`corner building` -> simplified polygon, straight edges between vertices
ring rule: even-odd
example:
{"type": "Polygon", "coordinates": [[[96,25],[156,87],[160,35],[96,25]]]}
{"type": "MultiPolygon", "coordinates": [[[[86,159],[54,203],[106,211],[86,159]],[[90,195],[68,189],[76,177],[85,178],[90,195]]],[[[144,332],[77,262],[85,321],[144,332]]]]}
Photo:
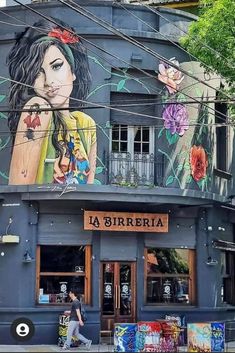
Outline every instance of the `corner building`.
{"type": "MultiPolygon", "coordinates": [[[[9,81],[1,79],[0,134],[0,232],[1,236],[0,251],[0,344],[16,344],[10,333],[10,325],[17,317],[28,317],[35,324],[35,334],[29,344],[56,344],[58,337],[59,315],[69,308],[67,293],[72,285],[77,287],[84,298],[88,319],[82,332],[96,343],[101,329],[112,329],[115,322],[132,322],[165,318],[165,314],[184,316],[185,322],[222,321],[233,319],[235,314],[234,241],[235,209],[233,205],[234,142],[233,129],[229,126],[227,108],[224,103],[213,103],[222,82],[215,76],[207,77],[200,65],[173,43],[179,41],[180,29],[186,29],[195,16],[173,9],[161,8],[155,13],[141,6],[125,4],[125,8],[110,1],[76,1],[80,5],[122,32],[141,43],[139,47],[62,4],[54,1],[34,4],[30,7],[44,15],[62,19],[74,27],[78,35],[87,39],[87,47],[92,78],[92,86],[87,100],[95,104],[84,111],[94,119],[97,129],[97,155],[95,180],[93,184],[45,184],[11,185],[8,181],[11,156],[11,140],[7,120],[9,81]],[[172,62],[175,70],[173,80],[177,87],[176,92],[169,91],[169,65],[149,53],[150,50],[172,62]],[[118,109],[103,109],[104,104],[118,109]]],[[[22,26],[7,25],[10,16],[31,25],[41,17],[23,6],[11,6],[0,13],[1,26],[0,41],[0,76],[9,78],[6,59],[22,26]]]]}

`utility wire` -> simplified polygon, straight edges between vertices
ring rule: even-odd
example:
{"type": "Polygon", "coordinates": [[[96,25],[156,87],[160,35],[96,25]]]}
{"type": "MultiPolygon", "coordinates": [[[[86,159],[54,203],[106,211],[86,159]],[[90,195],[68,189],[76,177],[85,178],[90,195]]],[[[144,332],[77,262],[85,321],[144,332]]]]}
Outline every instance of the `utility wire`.
{"type": "MultiPolygon", "coordinates": [[[[184,73],[188,76],[205,85],[214,90],[215,90],[215,88],[207,83],[204,82],[193,75],[182,69],[179,69],[178,65],[173,64],[168,60],[155,52],[149,48],[143,45],[136,40],[125,34],[115,28],[105,21],[100,19],[92,13],[87,10],[83,10],[83,9],[80,5],[76,4],[76,8],[70,4],[66,3],[62,0],[57,0],[60,2],[74,10],[76,12],[83,15],[88,18],[97,23],[104,28],[109,30],[111,32],[133,44],[154,56],[154,57],[159,58],[164,62],[171,66],[184,73]]],[[[200,103],[200,102],[184,92],[184,95],[200,103]]],[[[228,118],[226,115],[218,111],[217,112],[220,116],[220,117],[224,116],[224,117],[228,118]]],[[[214,111],[215,112],[217,111],[209,106],[209,109],[214,111]]],[[[182,92],[181,90],[177,89],[178,92],[182,92]]],[[[14,1],[19,2],[18,0],[14,0],[14,1]]],[[[70,1],[74,3],[72,0],[70,1]]]]}
{"type": "MultiPolygon", "coordinates": [[[[144,24],[151,29],[156,33],[160,34],[161,36],[170,42],[175,46],[184,52],[189,55],[190,54],[190,56],[200,62],[211,71],[214,69],[202,61],[192,54],[191,54],[186,50],[180,45],[175,42],[176,41],[171,40],[169,35],[165,35],[158,30],[156,29],[141,18],[125,7],[122,3],[115,0],[115,4],[116,4],[122,8],[128,13],[144,24]]],[[[171,24],[172,22],[171,20],[171,22],[169,21],[171,24]]]]}
{"type": "MultiPolygon", "coordinates": [[[[70,8],[76,12],[90,19],[94,22],[98,24],[102,27],[131,43],[135,45],[151,55],[156,58],[161,60],[163,62],[175,68],[179,71],[190,77],[211,89],[215,90],[215,87],[212,86],[185,70],[179,67],[161,55],[157,53],[156,52],[145,45],[142,44],[133,38],[117,29],[109,23],[99,18],[93,13],[83,8],[83,7],[76,3],[72,0],[69,2],[77,6],[76,7],[62,0],[57,0],[61,3],[70,8]]],[[[15,0],[13,0],[17,2],[19,1],[15,0]]]]}
{"type": "MultiPolygon", "coordinates": [[[[162,15],[162,13],[155,8],[152,7],[147,4],[136,2],[141,6],[145,7],[148,9],[152,12],[158,15],[179,30],[185,34],[188,35],[188,32],[187,32],[178,26],[172,21],[171,21],[166,17],[162,15]]],[[[223,59],[226,60],[227,64],[232,66],[229,67],[233,69],[235,68],[235,66],[231,65],[232,63],[224,56],[219,52],[210,46],[206,43],[201,41],[198,41],[198,39],[194,37],[195,42],[200,43],[205,47],[207,48],[223,59]]],[[[114,0],[116,4],[116,2],[118,1],[114,0]]],[[[205,65],[204,62],[203,65],[205,65]]],[[[190,55],[192,55],[191,53],[190,55]]]]}
{"type": "MultiPolygon", "coordinates": [[[[130,67],[142,73],[146,76],[153,79],[157,79],[155,78],[157,77],[144,70],[136,66],[117,56],[107,51],[101,47],[90,41],[86,38],[79,34],[79,37],[85,42],[99,50],[107,55],[112,57],[115,59],[124,63],[129,67],[130,67]]],[[[128,73],[128,74],[122,69],[113,65],[113,63],[111,63],[104,57],[95,52],[89,47],[88,46],[87,50],[94,54],[102,60],[107,62],[110,66],[112,68],[126,75],[131,79],[135,79],[136,81],[136,77],[128,73]]],[[[41,17],[57,25],[66,30],[72,34],[76,33],[61,25],[58,25],[54,20],[35,10],[27,5],[26,5],[14,0],[14,1],[18,3],[22,6],[37,14],[41,17]]],[[[0,12],[11,18],[13,18],[22,23],[23,23],[29,27],[34,29],[41,33],[48,35],[45,32],[34,26],[32,26],[25,22],[0,10],[0,12]]],[[[162,93],[162,89],[148,85],[148,86],[152,91],[158,93],[156,94],[160,94],[162,93]]],[[[75,51],[76,50],[77,52],[77,48],[72,45],[75,51]]],[[[143,86],[144,83],[140,81],[140,82],[143,86]]]]}
{"type": "MultiPolygon", "coordinates": [[[[41,17],[42,17],[55,24],[59,26],[59,25],[57,22],[35,10],[28,6],[23,4],[20,2],[16,0],[13,0],[17,3],[23,6],[36,13],[41,17]]],[[[185,93],[183,94],[186,96],[187,96],[197,102],[197,103],[202,104],[202,102],[196,100],[196,99],[185,93]]],[[[93,105],[99,106],[104,108],[108,108],[107,106],[102,105],[89,102],[92,106],[93,105]]],[[[222,116],[228,118],[226,115],[220,112],[218,112],[219,114],[219,118],[221,118],[222,120],[222,116]]],[[[75,99],[76,98],[71,97],[71,99],[82,102],[83,103],[87,103],[87,101],[75,99]]],[[[60,27],[64,28],[74,35],[76,33],[62,26],[60,27]]],[[[20,82],[15,81],[15,83],[25,85],[27,85],[20,82]]],[[[213,110],[215,113],[215,109],[208,107],[208,109],[213,110]]],[[[12,81],[12,80],[4,78],[5,77],[0,76],[6,80],[12,81]]],[[[122,111],[115,108],[109,108],[120,111],[122,111]]],[[[126,112],[132,114],[134,113],[132,112],[126,112]]],[[[160,118],[158,117],[158,119],[162,119],[160,118]]],[[[138,115],[138,113],[135,114],[138,115]]],[[[27,86],[29,86],[28,84],[27,86]]],[[[122,112],[124,112],[123,110],[122,112]]],[[[157,118],[156,116],[155,118],[157,118]]],[[[170,63],[171,65],[171,62],[170,63]]]]}
{"type": "MultiPolygon", "coordinates": [[[[71,106],[68,108],[77,110],[80,109],[87,109],[85,110],[94,109],[99,109],[121,107],[135,107],[156,106],[161,106],[167,104],[180,104],[189,105],[198,104],[197,102],[193,101],[184,101],[182,102],[176,101],[156,102],[151,102],[147,101],[143,103],[118,103],[115,100],[114,104],[108,104],[107,102],[105,106],[87,106],[81,105],[71,106]]],[[[27,108],[9,109],[4,109],[4,105],[0,107],[0,112],[2,113],[19,112],[19,113],[26,112],[32,112],[32,108],[30,104],[25,104],[24,107],[29,107],[27,108]]],[[[52,107],[50,108],[44,107],[39,105],[38,109],[36,110],[43,111],[64,111],[69,109],[67,108],[56,108],[52,107]]],[[[224,100],[208,100],[206,99],[201,102],[208,103],[221,103],[219,104],[234,103],[235,99],[230,101],[224,100]]],[[[120,111],[125,113],[131,113],[129,112],[124,110],[120,111]]],[[[131,112],[133,114],[135,114],[135,112],[131,112]]],[[[87,101],[87,103],[91,103],[89,102],[87,101]]],[[[94,103],[95,104],[98,102],[94,103]]]]}

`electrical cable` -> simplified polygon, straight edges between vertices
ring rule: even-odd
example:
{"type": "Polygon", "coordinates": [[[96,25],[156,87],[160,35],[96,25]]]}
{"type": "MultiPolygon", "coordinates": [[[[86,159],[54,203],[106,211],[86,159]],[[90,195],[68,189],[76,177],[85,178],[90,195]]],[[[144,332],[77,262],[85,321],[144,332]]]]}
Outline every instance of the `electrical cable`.
{"type": "Polygon", "coordinates": [[[208,65],[192,54],[188,53],[185,49],[174,41],[170,39],[170,36],[165,35],[156,29],[141,18],[135,14],[131,11],[126,8],[122,3],[115,0],[114,0],[115,4],[116,4],[125,10],[129,14],[137,19],[148,27],[152,29],[154,32],[159,34],[164,38],[180,49],[187,54],[190,54],[191,57],[195,59],[202,64],[203,64],[203,66],[208,68],[211,71],[214,69],[208,65]]]}
{"type": "MultiPolygon", "coordinates": [[[[146,76],[153,79],[157,79],[155,78],[157,77],[144,70],[134,65],[115,55],[107,51],[94,43],[90,41],[86,38],[79,34],[79,37],[85,42],[99,50],[104,53],[114,58],[115,59],[124,63],[129,67],[130,67],[142,73],[146,76]]],[[[95,52],[89,47],[87,47],[87,50],[94,54],[102,60],[107,62],[110,66],[112,68],[126,75],[131,79],[135,79],[136,81],[136,77],[128,73],[128,74],[122,69],[113,65],[113,64],[108,61],[105,57],[101,56],[96,52],[95,52]]],[[[53,23],[58,25],[57,23],[50,18],[26,5],[20,3],[20,5],[39,15],[41,17],[53,23]]],[[[27,26],[36,30],[41,33],[45,34],[43,31],[36,27],[32,26],[27,23],[23,21],[0,10],[0,12],[9,17],[17,20],[22,23],[26,24],[27,26]]],[[[152,91],[157,93],[160,94],[162,93],[162,89],[149,85],[148,87],[152,89],[152,91]]],[[[68,31],[72,34],[73,34],[77,33],[69,30],[67,28],[60,25],[60,27],[68,31]]],[[[73,46],[74,50],[78,49],[73,46]]],[[[143,85],[145,83],[141,82],[139,82],[143,85]]]]}
{"type": "MultiPolygon", "coordinates": [[[[28,6],[23,4],[19,1],[18,0],[14,0],[15,2],[32,11],[35,13],[36,13],[41,17],[45,18],[49,21],[57,25],[56,21],[53,20],[44,15],[28,6]]],[[[218,114],[219,112],[219,117],[221,120],[223,115],[227,120],[228,116],[218,111],[217,112],[218,114]]],[[[185,93],[184,94],[184,95],[190,98],[195,100],[197,103],[201,104],[201,102],[196,100],[196,99],[185,93]]],[[[73,6],[67,4],[60,0],[59,1],[67,6],[68,6],[73,9],[73,6]]],[[[76,32],[74,32],[65,28],[67,30],[72,34],[76,34],[76,32]]],[[[211,107],[207,107],[214,112],[216,112],[217,111],[211,107]]],[[[94,21],[94,18],[87,15],[86,17],[87,17],[94,21]]],[[[80,12],[75,9],[76,12],[80,13],[80,12]]],[[[171,63],[169,60],[169,64],[171,65],[171,63]]],[[[181,92],[179,89],[178,92],[181,92]]],[[[211,86],[213,89],[215,88],[211,86]]],[[[84,13],[82,12],[81,12],[82,14],[84,13]]],[[[97,20],[95,21],[96,23],[97,21],[97,20]]],[[[104,24],[103,27],[105,27],[104,24]]],[[[123,35],[120,36],[123,37],[123,35]]],[[[117,31],[119,32],[118,29],[117,31]]],[[[115,28],[114,30],[116,30],[115,28]]],[[[129,39],[128,41],[130,41],[129,39]]],[[[165,60],[167,60],[166,58],[165,60]]],[[[178,67],[177,68],[178,70],[178,67]]]]}
{"type": "MultiPolygon", "coordinates": [[[[215,90],[215,87],[212,86],[198,78],[189,72],[179,67],[161,55],[157,53],[156,52],[145,45],[142,44],[133,38],[117,29],[116,28],[100,18],[99,18],[93,13],[83,8],[83,7],[71,0],[69,2],[76,5],[76,7],[63,0],[58,0],[59,2],[64,4],[65,6],[70,8],[76,12],[90,19],[94,22],[98,24],[102,27],[115,34],[123,39],[124,39],[130,43],[135,45],[156,58],[169,65],[181,72],[197,81],[211,89],[215,90]]],[[[14,1],[19,2],[18,0],[14,0],[14,1]]]]}
{"type": "MultiPolygon", "coordinates": [[[[152,7],[147,4],[141,3],[137,1],[138,5],[145,7],[152,12],[158,15],[179,30],[185,34],[188,35],[188,33],[184,30],[178,26],[172,21],[170,20],[166,17],[162,15],[162,13],[155,8],[152,7]]],[[[200,45],[200,43],[204,46],[210,50],[215,53],[215,55],[219,56],[223,59],[226,60],[227,64],[231,65],[232,64],[229,60],[228,62],[228,58],[225,57],[219,52],[210,46],[206,43],[198,40],[197,38],[192,38],[196,41],[195,42],[197,41],[200,45]]],[[[235,68],[235,66],[232,65],[233,66],[229,66],[233,69],[235,68]]],[[[114,0],[115,2],[116,4],[116,0],[114,0]]],[[[205,65],[204,62],[203,65],[205,65]]],[[[191,53],[190,55],[192,55],[191,53]]]]}

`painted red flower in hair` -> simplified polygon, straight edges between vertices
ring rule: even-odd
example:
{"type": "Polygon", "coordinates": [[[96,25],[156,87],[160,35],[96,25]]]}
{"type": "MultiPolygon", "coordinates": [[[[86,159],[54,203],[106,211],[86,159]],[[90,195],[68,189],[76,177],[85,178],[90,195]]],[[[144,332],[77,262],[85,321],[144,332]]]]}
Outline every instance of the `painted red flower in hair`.
{"type": "Polygon", "coordinates": [[[71,43],[75,43],[79,42],[79,37],[77,35],[73,35],[73,34],[66,30],[63,30],[59,28],[56,28],[54,29],[48,33],[48,36],[51,37],[59,39],[62,43],[66,44],[71,43]]]}
{"type": "Polygon", "coordinates": [[[191,174],[195,181],[197,182],[206,176],[206,170],[208,166],[208,161],[206,153],[203,147],[194,145],[191,149],[190,154],[191,174]]]}

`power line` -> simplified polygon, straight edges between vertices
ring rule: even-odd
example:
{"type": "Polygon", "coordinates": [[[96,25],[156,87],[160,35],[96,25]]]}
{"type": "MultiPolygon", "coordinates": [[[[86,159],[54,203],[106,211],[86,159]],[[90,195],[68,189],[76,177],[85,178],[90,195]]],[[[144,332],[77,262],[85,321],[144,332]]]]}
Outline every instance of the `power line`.
{"type": "MultiPolygon", "coordinates": [[[[211,71],[214,69],[208,65],[200,60],[195,56],[194,55],[189,53],[181,46],[174,41],[170,39],[170,36],[165,35],[158,30],[156,29],[141,18],[135,14],[131,11],[126,8],[122,3],[115,0],[114,0],[116,4],[122,8],[132,16],[134,17],[151,29],[156,33],[160,34],[163,38],[167,39],[168,41],[172,43],[172,44],[191,56],[193,58],[200,62],[211,71]]],[[[168,22],[173,23],[172,21],[168,21],[168,22]]]]}
{"type": "MultiPolygon", "coordinates": [[[[72,0],[70,0],[71,3],[76,5],[76,7],[71,5],[67,2],[67,3],[62,0],[57,0],[61,3],[70,8],[76,12],[90,19],[98,24],[102,27],[124,39],[129,42],[136,45],[138,47],[147,52],[153,56],[161,60],[165,63],[172,66],[186,75],[192,78],[198,82],[205,85],[209,88],[215,90],[215,88],[207,83],[204,82],[192,74],[185,70],[179,67],[161,55],[157,53],[156,52],[145,45],[143,45],[139,42],[133,38],[117,29],[116,28],[100,18],[99,18],[93,13],[83,8],[83,7],[76,3],[72,0]]],[[[15,0],[13,0],[17,2],[19,1],[15,0]]]]}
{"type": "MultiPolygon", "coordinates": [[[[188,33],[184,30],[178,26],[172,21],[171,21],[166,17],[162,15],[162,13],[155,8],[152,8],[152,7],[148,5],[143,3],[137,2],[139,5],[145,7],[152,12],[158,15],[171,24],[176,28],[185,34],[188,35],[188,33]]],[[[199,41],[195,38],[193,39],[215,53],[217,55],[218,55],[225,60],[226,60],[229,65],[232,64],[230,61],[219,52],[217,51],[213,48],[208,45],[205,42],[199,41]]],[[[229,66],[233,69],[235,68],[235,66],[229,66]]],[[[114,0],[115,2],[116,4],[117,2],[118,1],[114,0]]],[[[207,64],[204,64],[202,61],[203,65],[205,65],[207,64]]],[[[191,56],[193,55],[191,54],[190,54],[191,56]]]]}
{"type": "MultiPolygon", "coordinates": [[[[83,15],[88,18],[97,23],[104,28],[109,30],[111,32],[133,44],[134,44],[138,47],[151,54],[155,57],[159,59],[159,58],[164,62],[180,71],[184,73],[188,76],[203,84],[212,89],[215,90],[215,88],[204,82],[193,75],[182,69],[179,69],[179,67],[160,55],[144,45],[142,45],[138,41],[123,33],[115,28],[105,21],[100,19],[92,13],[87,10],[83,10],[83,9],[80,5],[76,4],[76,8],[70,4],[66,3],[62,0],[57,0],[60,2],[74,10],[76,12],[83,15]]],[[[189,95],[184,92],[184,95],[196,101],[193,97],[189,95]]],[[[226,115],[218,111],[217,111],[220,115],[221,116],[227,117],[226,115]]],[[[208,108],[212,110],[216,113],[216,110],[210,107],[208,108]]],[[[181,90],[177,89],[178,92],[182,92],[181,90]]],[[[20,1],[15,0],[14,1],[18,2],[20,1]]],[[[74,3],[72,0],[70,1],[74,3]]]]}
{"type": "MultiPolygon", "coordinates": [[[[45,16],[39,12],[35,10],[30,8],[29,6],[22,4],[19,1],[15,0],[14,1],[36,13],[41,17],[45,18],[49,21],[59,26],[59,24],[55,21],[45,16]]],[[[100,107],[112,109],[116,110],[121,111],[120,109],[119,110],[115,108],[110,108],[106,106],[98,104],[92,103],[90,102],[91,105],[94,105],[98,107],[100,106],[100,107]]],[[[187,96],[192,99],[196,102],[200,104],[204,104],[201,102],[196,100],[196,99],[185,93],[182,93],[186,96],[187,96]]],[[[83,103],[88,103],[87,101],[76,99],[72,97],[69,99],[71,99],[82,102],[83,103]]],[[[218,112],[219,114],[219,118],[223,119],[222,118],[222,116],[227,117],[226,115],[220,112],[218,112]]],[[[76,33],[66,28],[64,28],[70,32],[70,33],[74,34],[76,33]]],[[[17,83],[22,85],[29,86],[20,82],[14,81],[17,83]]],[[[214,113],[215,111],[215,109],[208,107],[208,109],[213,110],[214,113]]],[[[134,114],[131,112],[127,112],[127,113],[134,114]]],[[[9,80],[5,78],[3,79],[9,80]]],[[[160,118],[158,117],[158,119],[162,119],[160,118]]],[[[13,82],[13,80],[10,80],[11,81],[13,82]]],[[[126,111],[122,111],[123,112],[125,112],[126,111]]],[[[138,115],[138,113],[135,114],[138,115]]],[[[157,118],[156,116],[155,118],[157,118]]],[[[62,27],[63,29],[63,26],[62,27]]]]}
{"type": "MultiPolygon", "coordinates": [[[[144,70],[140,68],[111,53],[102,48],[94,43],[90,41],[86,38],[79,34],[79,37],[85,42],[99,50],[104,53],[126,64],[127,66],[132,68],[142,73],[146,76],[150,78],[156,79],[156,77],[144,70]]],[[[137,80],[136,77],[128,73],[128,74],[123,70],[120,68],[115,66],[111,63],[104,57],[100,56],[97,52],[95,52],[89,47],[88,46],[87,50],[94,54],[102,60],[106,61],[112,68],[126,75],[131,79],[133,79],[137,80]]],[[[57,25],[59,25],[55,21],[41,13],[33,9],[27,5],[18,2],[20,5],[39,15],[41,17],[57,25]]],[[[11,18],[13,18],[20,22],[25,24],[29,27],[34,29],[41,33],[46,34],[38,28],[34,26],[32,26],[25,22],[0,10],[0,12],[7,16],[11,18]]],[[[149,85],[148,87],[153,91],[159,94],[160,94],[162,93],[162,89],[149,85]]],[[[76,33],[61,25],[60,26],[61,28],[65,29],[71,33],[71,34],[75,34],[76,33]]],[[[77,48],[73,46],[74,50],[77,50],[77,48]]],[[[140,82],[143,86],[144,83],[140,81],[140,82]]]]}

